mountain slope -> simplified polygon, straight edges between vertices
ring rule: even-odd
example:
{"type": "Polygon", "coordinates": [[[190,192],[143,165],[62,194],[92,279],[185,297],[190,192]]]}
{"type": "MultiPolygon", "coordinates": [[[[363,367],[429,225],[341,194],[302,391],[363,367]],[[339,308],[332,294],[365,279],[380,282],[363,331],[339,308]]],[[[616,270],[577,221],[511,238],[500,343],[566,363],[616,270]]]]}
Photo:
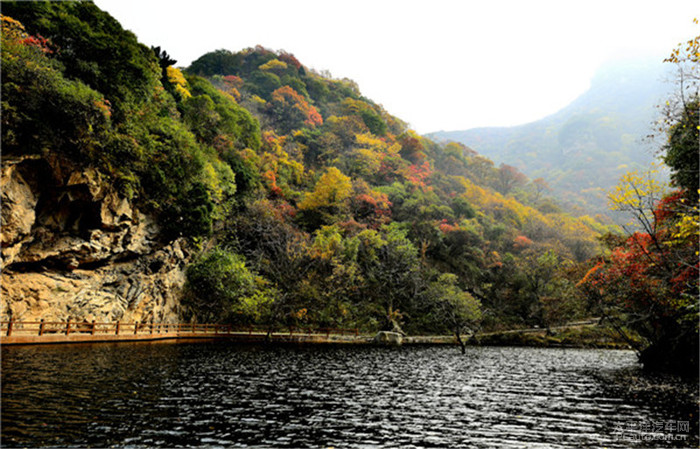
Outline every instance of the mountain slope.
{"type": "Polygon", "coordinates": [[[89,2],[3,3],[2,63],[3,151],[3,317],[38,319],[47,314],[60,320],[180,319],[280,326],[358,327],[367,331],[402,328],[409,332],[461,331],[482,321],[493,327],[523,323],[546,325],[585,314],[584,302],[575,289],[582,263],[597,252],[597,236],[607,229],[591,217],[574,218],[564,213],[518,170],[498,168],[491,161],[456,143],[442,145],[416,134],[401,121],[364,96],[353,81],[327,78],[308,69],[290,53],[257,47],[235,52],[221,50],[205,54],[186,69],[178,69],[166,51],[143,46],[111,17],[89,2]],[[139,280],[151,275],[147,293],[138,289],[139,280]],[[99,307],[92,307],[93,291],[99,290],[99,307]],[[16,232],[8,233],[6,223],[14,223],[16,232]],[[33,290],[22,289],[32,280],[33,290]]]}
{"type": "Polygon", "coordinates": [[[570,205],[591,213],[605,213],[607,206],[605,191],[614,185],[624,171],[646,167],[655,157],[643,140],[653,129],[656,107],[666,97],[671,85],[665,82],[668,71],[659,60],[632,60],[609,63],[601,68],[592,81],[590,89],[565,108],[554,114],[538,121],[514,127],[498,128],[478,128],[470,130],[432,133],[427,136],[443,141],[450,140],[460,142],[499,163],[514,165],[532,178],[544,178],[556,194],[570,205]]]}

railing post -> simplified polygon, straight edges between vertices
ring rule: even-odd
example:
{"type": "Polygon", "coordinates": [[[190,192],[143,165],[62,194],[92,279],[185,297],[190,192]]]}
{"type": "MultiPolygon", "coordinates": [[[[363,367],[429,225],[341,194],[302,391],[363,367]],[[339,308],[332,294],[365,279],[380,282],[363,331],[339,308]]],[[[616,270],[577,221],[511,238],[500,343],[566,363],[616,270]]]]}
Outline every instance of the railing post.
{"type": "Polygon", "coordinates": [[[9,321],[8,325],[7,334],[8,337],[11,336],[13,328],[13,324],[14,320],[12,317],[9,321]]]}
{"type": "Polygon", "coordinates": [[[66,325],[66,329],[65,334],[68,336],[70,333],[71,328],[71,324],[70,319],[68,319],[66,325]]]}
{"type": "Polygon", "coordinates": [[[96,323],[94,319],[91,324],[91,335],[95,335],[96,327],[96,323]]]}
{"type": "Polygon", "coordinates": [[[137,335],[138,331],[139,322],[137,320],[134,324],[134,335],[137,335]]]}
{"type": "Polygon", "coordinates": [[[120,327],[120,321],[117,321],[116,324],[115,331],[115,335],[119,335],[120,327]]]}
{"type": "Polygon", "coordinates": [[[39,336],[42,336],[44,332],[44,328],[45,324],[44,319],[41,319],[40,322],[39,332],[39,336]]]}

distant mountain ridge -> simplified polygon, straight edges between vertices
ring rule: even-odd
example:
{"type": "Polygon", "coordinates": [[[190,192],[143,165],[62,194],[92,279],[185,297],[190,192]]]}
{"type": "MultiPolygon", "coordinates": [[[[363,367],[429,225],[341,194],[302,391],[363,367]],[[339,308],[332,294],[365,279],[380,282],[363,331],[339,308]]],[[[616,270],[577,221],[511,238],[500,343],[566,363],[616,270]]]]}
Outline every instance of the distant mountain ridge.
{"type": "Polygon", "coordinates": [[[462,143],[498,163],[513,165],[532,178],[544,177],[557,196],[570,205],[586,213],[605,213],[607,209],[606,190],[615,185],[620,175],[626,171],[646,167],[654,158],[651,148],[643,139],[653,131],[656,107],[671,89],[669,70],[658,58],[619,61],[606,64],[599,69],[587,91],[563,109],[538,121],[512,127],[477,128],[459,131],[439,131],[426,136],[441,141],[454,141],[462,143]]]}

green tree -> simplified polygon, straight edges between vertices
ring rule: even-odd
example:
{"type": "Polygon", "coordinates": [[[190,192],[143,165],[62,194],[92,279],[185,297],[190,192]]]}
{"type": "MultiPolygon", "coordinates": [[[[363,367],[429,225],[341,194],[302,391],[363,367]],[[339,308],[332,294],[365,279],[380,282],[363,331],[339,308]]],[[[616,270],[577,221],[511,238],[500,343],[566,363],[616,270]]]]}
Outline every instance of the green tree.
{"type": "Polygon", "coordinates": [[[223,320],[230,320],[234,309],[242,299],[254,293],[256,285],[254,277],[245,264],[245,259],[241,256],[221,248],[217,248],[188,267],[187,271],[186,294],[184,300],[184,306],[188,308],[189,314],[204,322],[219,322],[223,320]]]}
{"type": "Polygon", "coordinates": [[[7,16],[2,16],[2,137],[3,151],[6,155],[16,153],[32,153],[39,154],[49,149],[73,158],[85,158],[92,160],[99,158],[105,142],[109,139],[111,124],[111,110],[110,105],[101,94],[80,81],[65,78],[62,65],[50,57],[50,50],[46,42],[28,34],[21,23],[7,16]]]}
{"type": "MultiPolygon", "coordinates": [[[[700,117],[699,113],[700,105],[700,35],[688,41],[683,45],[679,45],[665,61],[675,64],[678,72],[678,87],[676,95],[669,99],[664,110],[663,130],[668,139],[666,144],[662,147],[664,161],[672,170],[671,178],[675,185],[685,190],[688,198],[692,204],[698,203],[698,189],[700,185],[700,117]]],[[[693,22],[698,25],[698,18],[693,22]]]]}
{"type": "Polygon", "coordinates": [[[667,143],[664,148],[665,152],[663,160],[672,170],[671,178],[674,185],[684,189],[691,204],[698,203],[698,186],[700,186],[700,127],[697,123],[700,123],[700,103],[696,92],[696,97],[688,100],[676,122],[669,130],[667,143]]]}
{"type": "Polygon", "coordinates": [[[237,74],[241,66],[242,55],[234,53],[228,50],[220,49],[203,55],[193,62],[187,70],[193,73],[202,76],[225,75],[233,75],[237,74]]]}
{"type": "MultiPolygon", "coordinates": [[[[559,257],[553,248],[530,248],[525,250],[520,260],[522,272],[526,281],[525,288],[521,291],[522,295],[528,297],[529,301],[528,317],[532,323],[548,328],[555,324],[560,324],[561,316],[560,310],[574,311],[575,307],[569,307],[570,303],[576,299],[572,292],[574,285],[561,275],[567,264],[566,261],[559,257]]],[[[574,315],[566,318],[574,319],[574,315]]]]}
{"type": "Polygon", "coordinates": [[[261,135],[259,122],[252,116],[250,112],[237,104],[233,99],[219,91],[206,79],[195,76],[188,76],[187,80],[189,84],[192,97],[185,100],[182,105],[184,118],[194,133],[206,144],[216,146],[216,140],[224,138],[231,142],[236,149],[250,148],[256,150],[261,146],[261,135]]]}
{"type": "Polygon", "coordinates": [[[171,205],[165,209],[164,213],[165,217],[164,221],[165,225],[164,233],[171,238],[176,238],[182,236],[200,236],[207,237],[211,234],[213,221],[212,216],[214,209],[214,205],[211,200],[210,193],[204,184],[200,183],[194,183],[190,189],[185,192],[171,205]]]}
{"type": "Polygon", "coordinates": [[[364,294],[365,301],[369,302],[374,313],[379,315],[379,326],[386,330],[400,330],[404,319],[417,319],[411,314],[417,309],[419,297],[424,288],[423,276],[420,270],[420,263],[417,249],[407,237],[407,233],[396,222],[382,228],[381,233],[371,230],[364,231],[357,236],[359,240],[358,255],[358,263],[367,282],[364,294]]]}
{"type": "Polygon", "coordinates": [[[454,274],[448,273],[442,273],[438,279],[430,284],[427,291],[427,297],[433,302],[437,317],[441,322],[453,332],[460,345],[463,354],[465,351],[465,344],[462,339],[461,335],[465,333],[473,333],[481,320],[481,309],[479,301],[467,292],[461,290],[458,286],[458,279],[454,274]]]}
{"type": "Polygon", "coordinates": [[[134,105],[148,101],[162,74],[156,57],[150,48],[138,42],[134,34],[122,28],[118,21],[91,2],[3,2],[3,13],[27,25],[29,33],[43,36],[51,41],[57,50],[53,55],[64,67],[64,74],[68,79],[79,80],[91,88],[103,94],[112,105],[113,119],[119,123],[126,121],[134,111],[134,105]]]}

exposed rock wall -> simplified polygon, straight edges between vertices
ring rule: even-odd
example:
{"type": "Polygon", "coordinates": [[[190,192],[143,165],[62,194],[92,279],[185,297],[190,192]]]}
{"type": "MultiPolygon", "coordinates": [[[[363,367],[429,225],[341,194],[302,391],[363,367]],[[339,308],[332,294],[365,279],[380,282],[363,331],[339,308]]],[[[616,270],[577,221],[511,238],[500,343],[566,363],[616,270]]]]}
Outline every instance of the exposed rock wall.
{"type": "Polygon", "coordinates": [[[166,245],[158,242],[159,228],[153,218],[141,212],[125,198],[95,169],[75,166],[59,158],[30,156],[3,160],[0,180],[2,219],[2,276],[0,290],[0,315],[2,319],[62,321],[68,319],[80,321],[151,321],[174,322],[178,320],[180,293],[185,281],[184,269],[190,257],[190,252],[183,241],[177,240],[166,245]]]}

